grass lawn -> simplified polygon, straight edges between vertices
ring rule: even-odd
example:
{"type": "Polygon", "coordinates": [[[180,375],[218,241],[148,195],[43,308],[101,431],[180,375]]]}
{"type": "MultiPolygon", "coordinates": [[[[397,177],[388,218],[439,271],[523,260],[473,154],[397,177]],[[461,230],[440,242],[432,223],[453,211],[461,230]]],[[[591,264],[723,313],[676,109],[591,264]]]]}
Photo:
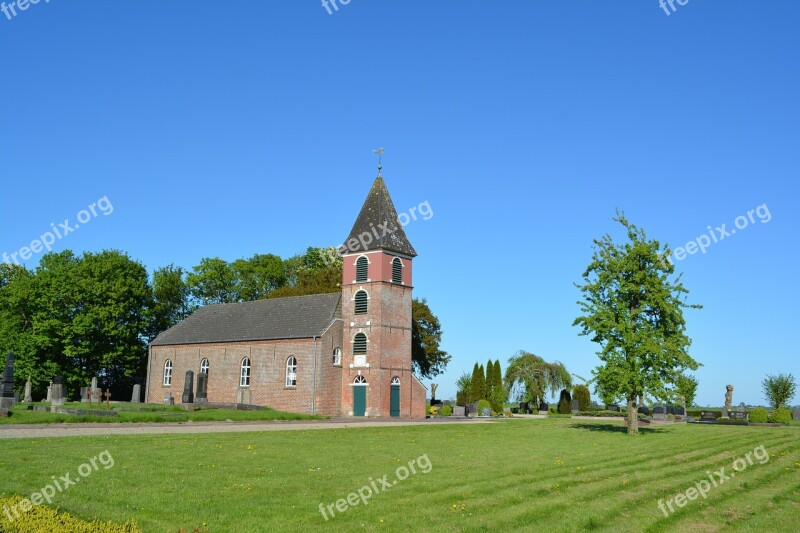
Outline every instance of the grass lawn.
{"type": "MultiPolygon", "coordinates": [[[[22,404],[10,410],[10,416],[0,418],[0,427],[4,424],[38,424],[61,423],[135,423],[182,422],[227,421],[300,420],[310,420],[321,419],[325,417],[284,412],[270,409],[252,410],[215,409],[210,408],[193,411],[185,411],[181,407],[149,404],[141,404],[137,407],[127,404],[112,405],[110,411],[118,412],[118,416],[86,415],[74,415],[32,411],[27,410],[27,405],[40,405],[45,406],[50,404],[38,403],[34,404],[22,404]]],[[[63,407],[67,408],[89,410],[88,406],[79,402],[66,403],[63,407]]],[[[100,408],[94,407],[90,409],[106,411],[104,406],[100,408]]]]}
{"type": "MultiPolygon", "coordinates": [[[[115,465],[106,470],[103,466],[54,498],[53,504],[76,516],[121,522],[134,517],[144,531],[166,532],[203,526],[210,532],[303,531],[327,530],[340,531],[569,531],[593,529],[613,531],[714,531],[724,529],[797,532],[800,501],[800,427],[723,427],[684,424],[644,429],[641,437],[627,437],[620,422],[559,419],[544,420],[518,419],[486,424],[453,424],[253,433],[0,440],[0,494],[28,495],[68,472],[75,474],[82,463],[108,449],[115,465]],[[673,498],[722,468],[732,475],[734,462],[763,444],[770,457],[761,465],[758,460],[700,498],[666,516],[658,507],[658,500],[673,498]],[[371,483],[385,476],[391,487],[325,521],[318,504],[330,505],[371,483]],[[431,461],[417,460],[416,473],[394,485],[398,468],[424,455],[431,461]]],[[[0,513],[0,531],[6,518],[0,513]]]]}

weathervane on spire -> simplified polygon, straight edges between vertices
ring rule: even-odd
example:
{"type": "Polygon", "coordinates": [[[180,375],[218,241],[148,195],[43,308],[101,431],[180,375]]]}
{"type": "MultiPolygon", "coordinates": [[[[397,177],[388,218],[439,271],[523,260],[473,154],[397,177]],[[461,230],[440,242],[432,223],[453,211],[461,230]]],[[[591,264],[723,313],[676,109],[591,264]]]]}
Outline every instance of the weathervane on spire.
{"type": "Polygon", "coordinates": [[[381,147],[377,149],[372,151],[373,154],[378,155],[379,160],[378,167],[378,172],[379,170],[378,176],[381,176],[382,164],[382,154],[384,153],[384,149],[385,148],[381,147]]]}

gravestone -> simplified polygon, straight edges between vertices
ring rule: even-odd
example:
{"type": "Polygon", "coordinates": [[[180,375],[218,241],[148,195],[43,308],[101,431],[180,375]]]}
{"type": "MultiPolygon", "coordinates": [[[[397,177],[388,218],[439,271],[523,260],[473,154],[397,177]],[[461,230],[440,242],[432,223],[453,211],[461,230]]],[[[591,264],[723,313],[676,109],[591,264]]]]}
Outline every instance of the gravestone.
{"type": "Polygon", "coordinates": [[[175,405],[174,397],[173,397],[171,392],[166,392],[165,395],[164,404],[167,405],[175,405]]]}
{"type": "Polygon", "coordinates": [[[88,396],[90,387],[81,387],[80,390],[81,399],[81,403],[85,403],[89,401],[88,396]]]}
{"type": "Polygon", "coordinates": [[[60,406],[65,403],[65,399],[64,378],[61,376],[56,376],[53,380],[51,395],[51,406],[60,406]]]}
{"type": "Polygon", "coordinates": [[[182,398],[182,403],[187,404],[194,403],[194,395],[193,391],[194,379],[194,372],[190,370],[186,372],[185,379],[185,384],[183,393],[182,398]]]}
{"type": "Polygon", "coordinates": [[[607,405],[605,406],[605,410],[610,411],[620,412],[620,406],[618,405],[612,404],[614,405],[607,405]]]}
{"type": "Polygon", "coordinates": [[[485,407],[482,409],[481,416],[486,417],[491,417],[491,409],[489,408],[485,408],[485,407]]]}
{"type": "Polygon", "coordinates": [[[653,414],[652,418],[656,420],[667,420],[667,413],[665,405],[655,405],[653,410],[653,414]]]}
{"type": "Polygon", "coordinates": [[[730,412],[732,408],[732,394],[734,389],[733,385],[726,385],[725,404],[722,414],[722,418],[728,418],[730,412]]]}
{"type": "Polygon", "coordinates": [[[0,408],[7,408],[14,407],[16,403],[14,392],[14,356],[13,352],[9,352],[7,358],[0,399],[0,408]]]}
{"type": "Polygon", "coordinates": [[[677,405],[679,406],[675,406],[673,415],[678,416],[685,417],[686,415],[686,410],[685,405],[677,405]]]}
{"type": "Polygon", "coordinates": [[[539,413],[540,415],[544,414],[545,415],[549,414],[549,406],[547,403],[541,402],[539,405],[539,413]]]}
{"type": "Polygon", "coordinates": [[[134,384],[132,394],[131,403],[141,403],[141,385],[139,384],[134,384]]]}
{"type": "Polygon", "coordinates": [[[711,423],[716,423],[717,417],[717,413],[713,411],[702,411],[701,413],[701,417],[700,422],[711,423]]]}
{"type": "Polygon", "coordinates": [[[800,420],[800,408],[796,408],[792,410],[793,421],[794,420],[800,420]]]}
{"type": "Polygon", "coordinates": [[[237,389],[236,402],[238,404],[251,404],[251,392],[249,388],[244,387],[240,387],[237,389]]]}
{"type": "Polygon", "coordinates": [[[102,400],[102,390],[98,386],[98,381],[97,377],[93,377],[90,385],[92,394],[92,398],[93,398],[100,404],[102,400]]]}
{"type": "Polygon", "coordinates": [[[208,376],[206,372],[202,372],[198,374],[197,381],[197,388],[195,398],[195,403],[207,403],[207,388],[208,376]]]}
{"type": "Polygon", "coordinates": [[[667,405],[666,408],[666,414],[669,415],[675,415],[675,406],[673,405],[667,405]]]}
{"type": "Polygon", "coordinates": [[[25,384],[24,395],[24,397],[23,402],[27,403],[31,403],[33,401],[32,398],[32,384],[30,376],[29,375],[28,379],[25,384]]]}
{"type": "Polygon", "coordinates": [[[51,380],[50,383],[47,388],[46,402],[51,402],[52,400],[52,389],[53,383],[51,380]]]}
{"type": "Polygon", "coordinates": [[[529,411],[529,402],[520,402],[519,405],[519,411],[524,414],[530,414],[529,411]]]}
{"type": "Polygon", "coordinates": [[[573,399],[572,404],[572,413],[576,413],[580,411],[579,401],[573,399]]]}
{"type": "Polygon", "coordinates": [[[473,417],[477,415],[477,402],[473,402],[466,405],[466,416],[471,416],[473,417]]]}
{"type": "Polygon", "coordinates": [[[648,407],[644,406],[640,406],[637,411],[640,414],[645,414],[643,415],[648,416],[650,415],[650,411],[648,407]]]}
{"type": "Polygon", "coordinates": [[[453,415],[451,416],[460,417],[466,417],[466,407],[457,405],[453,407],[453,415]]]}
{"type": "Polygon", "coordinates": [[[737,410],[738,411],[733,411],[729,413],[729,415],[730,419],[735,420],[748,420],[748,414],[745,412],[741,412],[737,410]]]}

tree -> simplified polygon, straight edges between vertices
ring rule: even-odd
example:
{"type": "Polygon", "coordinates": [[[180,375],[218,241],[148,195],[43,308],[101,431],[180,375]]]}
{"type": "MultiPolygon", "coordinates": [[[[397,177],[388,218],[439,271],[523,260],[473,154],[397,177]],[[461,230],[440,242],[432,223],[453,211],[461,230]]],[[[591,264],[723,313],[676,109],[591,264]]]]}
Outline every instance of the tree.
{"type": "Polygon", "coordinates": [[[495,391],[494,376],[494,367],[493,363],[490,358],[487,362],[485,369],[486,374],[485,375],[485,395],[484,399],[491,401],[493,397],[495,391]]]}
{"type": "Polygon", "coordinates": [[[675,387],[675,392],[678,396],[682,397],[687,407],[691,407],[694,403],[698,386],[699,384],[696,378],[693,375],[683,374],[676,380],[675,387]]]}
{"type": "Polygon", "coordinates": [[[289,281],[284,261],[278,256],[271,254],[262,255],[257,254],[248,259],[239,259],[233,262],[231,266],[235,277],[235,288],[237,301],[252,301],[265,298],[273,291],[285,285],[289,281]]]}
{"type": "Polygon", "coordinates": [[[602,347],[598,354],[602,364],[593,373],[604,394],[626,397],[628,406],[628,434],[638,434],[637,398],[649,394],[659,397],[669,397],[668,385],[675,383],[685,369],[696,370],[700,365],[687,353],[691,342],[685,331],[684,308],[701,308],[685,303],[687,291],[679,279],[669,280],[675,270],[673,264],[663,258],[671,254],[667,245],[662,249],[658,241],[649,241],[643,230],[639,229],[618,212],[614,219],[625,228],[629,242],[617,246],[609,235],[594,240],[595,250],[591,262],[583,274],[584,285],[577,285],[583,294],[581,309],[584,314],[573,322],[581,328],[581,335],[588,335],[602,347]]]}
{"type": "Polygon", "coordinates": [[[505,375],[505,386],[509,392],[516,390],[518,399],[536,404],[543,402],[548,393],[552,395],[562,388],[571,387],[572,381],[571,376],[562,363],[558,362],[549,363],[540,357],[528,352],[520,351],[510,359],[505,375]]]}
{"type": "Polygon", "coordinates": [[[470,402],[472,396],[471,391],[472,377],[468,372],[464,372],[458,379],[456,382],[457,391],[456,400],[457,405],[465,405],[470,402]]]}
{"type": "Polygon", "coordinates": [[[440,348],[442,332],[440,321],[432,312],[424,298],[420,300],[415,298],[412,302],[412,366],[415,374],[422,378],[431,378],[444,372],[452,357],[445,351],[440,348]]]}
{"type": "Polygon", "coordinates": [[[776,410],[788,406],[795,395],[796,389],[796,383],[792,374],[780,374],[776,375],[768,375],[762,382],[762,388],[765,396],[772,407],[776,410]]]}
{"type": "Polygon", "coordinates": [[[567,389],[561,389],[560,396],[558,405],[557,410],[559,414],[570,414],[572,411],[572,399],[570,394],[567,389]]]}
{"type": "Polygon", "coordinates": [[[236,275],[230,264],[219,258],[203,258],[200,262],[187,277],[187,283],[193,297],[203,305],[210,304],[230,303],[238,301],[238,296],[236,288],[236,275]]]}
{"type": "Polygon", "coordinates": [[[485,373],[482,365],[475,363],[473,371],[470,392],[470,402],[476,402],[485,399],[485,373]]]}
{"type": "Polygon", "coordinates": [[[579,407],[579,411],[589,411],[590,407],[591,395],[589,389],[584,385],[576,385],[573,389],[573,398],[577,400],[579,407]]]}
{"type": "Polygon", "coordinates": [[[501,412],[504,406],[508,395],[503,381],[500,364],[499,360],[495,360],[494,364],[489,363],[492,369],[494,388],[490,400],[493,409],[497,412],[501,412]]]}
{"type": "Polygon", "coordinates": [[[194,309],[189,303],[190,291],[185,279],[185,272],[182,268],[169,265],[153,271],[152,286],[154,302],[152,313],[153,324],[149,335],[150,339],[186,318],[194,309]]]}

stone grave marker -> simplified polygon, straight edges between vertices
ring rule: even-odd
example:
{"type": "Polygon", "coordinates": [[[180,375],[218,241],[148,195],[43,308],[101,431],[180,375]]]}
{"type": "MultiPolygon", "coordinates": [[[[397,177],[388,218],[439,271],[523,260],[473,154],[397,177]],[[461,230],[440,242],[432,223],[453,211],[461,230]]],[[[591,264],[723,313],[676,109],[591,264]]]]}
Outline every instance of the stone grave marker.
{"type": "Polygon", "coordinates": [[[491,409],[489,408],[483,407],[485,408],[482,408],[481,416],[484,417],[491,417],[491,409]]]}
{"type": "Polygon", "coordinates": [[[46,402],[51,402],[52,400],[52,389],[53,383],[51,380],[50,383],[47,388],[46,402]]]}
{"type": "Polygon", "coordinates": [[[141,403],[141,385],[139,384],[134,384],[132,394],[131,403],[141,403]]]}
{"type": "Polygon", "coordinates": [[[717,413],[713,411],[702,411],[701,413],[701,417],[700,421],[702,422],[711,423],[716,423],[717,417],[717,413]]]}
{"type": "Polygon", "coordinates": [[[451,416],[460,417],[466,417],[466,407],[457,405],[453,407],[453,415],[451,416]]]}
{"type": "Polygon", "coordinates": [[[572,413],[576,413],[580,411],[580,408],[579,401],[574,399],[572,401],[572,413]]]}
{"type": "Polygon", "coordinates": [[[27,403],[31,403],[33,401],[32,398],[32,385],[31,378],[29,375],[28,379],[25,384],[24,395],[24,397],[23,402],[27,403]]]}
{"type": "Polygon", "coordinates": [[[665,405],[655,405],[653,410],[653,414],[652,418],[656,420],[667,420],[667,411],[665,405]]]}
{"type": "Polygon", "coordinates": [[[92,397],[98,401],[98,407],[102,400],[102,390],[98,386],[98,382],[97,377],[93,377],[91,381],[92,397]]]}
{"type": "Polygon", "coordinates": [[[182,398],[182,403],[187,404],[194,403],[194,395],[193,391],[194,381],[194,372],[190,370],[186,372],[185,379],[185,384],[183,393],[182,398]]]}
{"type": "Polygon", "coordinates": [[[81,403],[85,403],[89,401],[88,396],[90,388],[88,387],[81,387],[80,390],[81,399],[81,403]]]}
{"type": "Polygon", "coordinates": [[[549,406],[546,402],[541,402],[538,407],[540,416],[541,415],[545,415],[549,414],[549,406]]]}
{"type": "Polygon", "coordinates": [[[65,402],[64,377],[60,376],[56,376],[53,380],[51,395],[51,406],[62,406],[65,402]]]}
{"type": "Polygon", "coordinates": [[[618,405],[612,404],[614,405],[607,405],[605,406],[605,410],[610,411],[620,412],[620,406],[618,405]]]}
{"type": "Polygon", "coordinates": [[[650,411],[648,407],[646,406],[640,406],[637,411],[640,414],[645,414],[643,415],[648,416],[650,415],[650,411]]]}
{"type": "Polygon", "coordinates": [[[13,352],[9,352],[7,358],[2,386],[2,389],[0,397],[0,408],[10,408],[15,406],[16,402],[14,392],[14,364],[15,360],[13,352]]]}
{"type": "Polygon", "coordinates": [[[208,376],[206,372],[202,372],[198,374],[197,381],[197,386],[195,398],[195,403],[208,403],[207,396],[207,390],[208,376]]]}
{"type": "Polygon", "coordinates": [[[174,397],[173,397],[171,392],[166,392],[165,395],[164,404],[167,405],[175,405],[174,397]]]}
{"type": "Polygon", "coordinates": [[[735,420],[748,420],[749,418],[747,413],[745,412],[741,412],[737,410],[738,411],[731,411],[729,414],[730,419],[735,420]]]}

